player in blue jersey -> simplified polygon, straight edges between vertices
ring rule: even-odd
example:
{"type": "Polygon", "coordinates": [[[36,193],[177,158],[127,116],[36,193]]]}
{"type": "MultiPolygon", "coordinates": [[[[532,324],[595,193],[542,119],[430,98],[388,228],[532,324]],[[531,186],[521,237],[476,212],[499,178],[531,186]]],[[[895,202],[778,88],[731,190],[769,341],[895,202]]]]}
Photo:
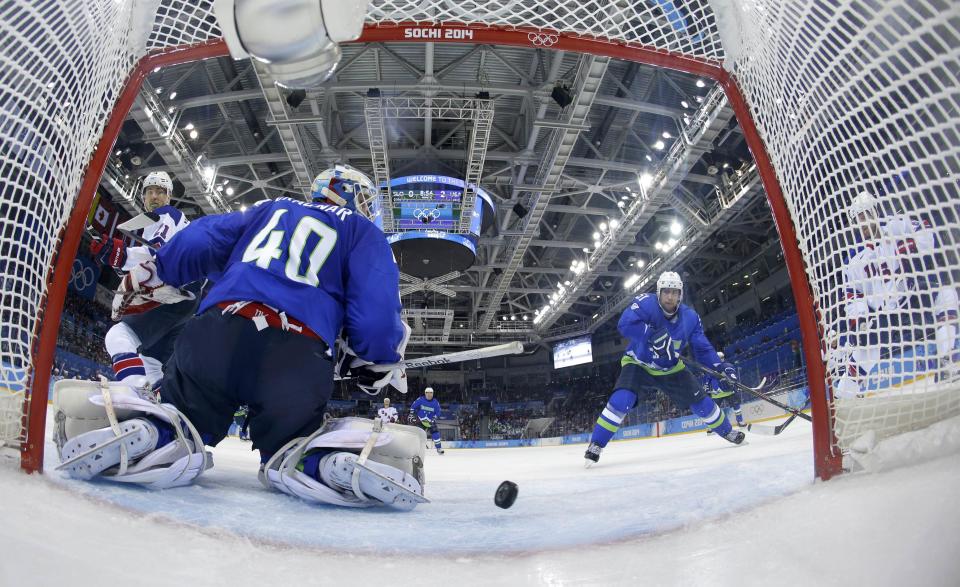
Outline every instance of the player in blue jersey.
{"type": "MultiPolygon", "coordinates": [[[[745,423],[743,417],[739,395],[734,387],[728,384],[722,383],[713,375],[705,373],[702,377],[702,387],[704,392],[708,394],[720,405],[722,400],[733,409],[738,426],[744,427],[745,423]]],[[[724,354],[718,351],[717,355],[721,361],[724,361],[724,354]]],[[[712,429],[708,429],[708,432],[712,433],[712,429]]]]}
{"type": "MultiPolygon", "coordinates": [[[[143,397],[153,397],[162,377],[162,367],[172,354],[175,341],[187,322],[197,311],[202,282],[197,282],[180,291],[164,288],[156,290],[154,296],[141,296],[136,303],[115,305],[119,322],[110,328],[104,338],[106,350],[112,361],[116,378],[128,385],[143,397]]],[[[152,248],[159,248],[190,223],[185,216],[170,204],[174,185],[166,172],[151,172],[143,181],[143,201],[146,211],[154,214],[157,221],[143,229],[143,236],[152,248]]],[[[129,271],[152,257],[146,246],[127,247],[124,241],[104,235],[92,241],[90,251],[96,262],[123,271],[129,271]]]]}
{"type": "Polygon", "coordinates": [[[434,391],[432,387],[425,387],[423,396],[414,401],[410,408],[408,419],[408,424],[422,426],[432,439],[436,450],[438,454],[443,455],[444,451],[441,445],[440,434],[436,422],[441,417],[441,410],[439,402],[434,397],[434,391]]]}
{"type": "MultiPolygon", "coordinates": [[[[200,444],[215,445],[226,436],[236,407],[248,404],[252,445],[261,452],[261,480],[264,485],[313,502],[358,507],[383,504],[409,510],[417,504],[408,494],[422,495],[422,435],[394,428],[370,445],[372,421],[356,419],[331,427],[324,424],[325,406],[333,388],[335,363],[370,392],[390,384],[406,392],[406,378],[401,362],[410,330],[401,318],[398,269],[382,232],[364,216],[377,189],[365,175],[350,167],[340,165],[317,176],[313,188],[313,203],[285,198],[260,202],[247,211],[197,219],[156,253],[156,259],[130,272],[124,289],[137,292],[163,283],[175,286],[209,276],[215,281],[195,318],[186,325],[166,370],[160,394],[165,417],[127,419],[136,439],[126,448],[129,458],[106,449],[98,462],[84,461],[78,476],[93,477],[115,462],[134,461],[133,469],[149,460],[151,472],[168,484],[185,484],[210,464],[200,444]],[[343,359],[335,362],[338,337],[343,341],[343,359]],[[369,459],[358,462],[358,452],[368,444],[369,459]],[[384,373],[371,368],[373,364],[392,364],[384,373]],[[186,467],[176,464],[185,458],[192,459],[186,467]]],[[[82,435],[62,445],[63,459],[89,446],[82,435]]],[[[122,471],[107,470],[106,477],[116,481],[126,480],[122,471]]],[[[100,438],[113,436],[99,429],[100,438]]]]}
{"type": "Polygon", "coordinates": [[[703,364],[710,365],[731,379],[737,378],[733,365],[723,362],[704,335],[699,317],[695,311],[681,303],[683,283],[676,272],[665,272],[658,278],[656,295],[644,294],[637,296],[621,316],[618,326],[620,333],[630,341],[621,362],[621,372],[612,395],[597,421],[585,457],[587,466],[597,462],[602,450],[619,428],[628,411],[633,408],[642,389],[658,389],[678,405],[688,405],[692,411],[703,419],[708,428],[732,443],[741,444],[745,434],[734,430],[722,411],[711,397],[703,392],[697,378],[687,370],[680,356],[689,347],[694,359],[703,364]]]}

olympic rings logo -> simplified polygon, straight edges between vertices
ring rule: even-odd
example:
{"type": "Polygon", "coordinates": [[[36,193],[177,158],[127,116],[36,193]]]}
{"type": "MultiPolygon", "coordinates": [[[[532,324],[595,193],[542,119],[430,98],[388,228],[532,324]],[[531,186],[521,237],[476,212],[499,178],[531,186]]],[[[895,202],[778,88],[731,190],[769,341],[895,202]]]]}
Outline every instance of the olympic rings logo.
{"type": "Polygon", "coordinates": [[[417,208],[414,212],[414,216],[419,220],[425,222],[429,222],[436,219],[440,218],[440,213],[439,209],[433,208],[417,208]]]}
{"type": "Polygon", "coordinates": [[[69,283],[78,291],[82,291],[90,287],[95,281],[95,276],[93,268],[84,264],[76,258],[73,263],[71,278],[69,283]]]}
{"type": "Polygon", "coordinates": [[[527,34],[528,40],[535,46],[550,47],[557,43],[559,39],[558,35],[542,33],[534,33],[532,32],[527,34]]]}

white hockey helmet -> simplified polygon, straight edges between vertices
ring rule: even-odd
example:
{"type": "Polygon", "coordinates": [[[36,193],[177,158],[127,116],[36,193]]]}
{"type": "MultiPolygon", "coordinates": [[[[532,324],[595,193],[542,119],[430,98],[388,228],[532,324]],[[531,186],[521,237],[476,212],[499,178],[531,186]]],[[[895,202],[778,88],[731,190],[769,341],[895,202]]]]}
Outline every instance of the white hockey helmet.
{"type": "Polygon", "coordinates": [[[323,201],[352,210],[368,218],[372,218],[372,204],[378,193],[375,183],[366,175],[352,166],[342,164],[338,164],[333,167],[322,172],[316,177],[312,185],[311,197],[314,202],[323,201]]]}
{"type": "Polygon", "coordinates": [[[156,186],[161,187],[170,198],[173,194],[173,182],[169,175],[163,171],[156,171],[148,174],[144,180],[142,186],[145,191],[147,187],[156,186]]]}
{"type": "Polygon", "coordinates": [[[391,402],[390,397],[389,399],[388,397],[383,399],[383,403],[384,407],[389,407],[391,402]]]}
{"type": "Polygon", "coordinates": [[[857,223],[861,214],[865,212],[871,212],[874,219],[878,217],[878,201],[873,195],[866,191],[864,191],[854,197],[847,209],[847,213],[849,218],[852,223],[857,223]]]}
{"type": "Polygon", "coordinates": [[[681,296],[682,298],[683,283],[678,273],[670,271],[664,271],[657,280],[657,297],[659,298],[662,289],[675,289],[680,290],[681,296]]]}
{"type": "Polygon", "coordinates": [[[433,388],[431,387],[426,387],[424,390],[424,394],[433,394],[434,392],[433,388]]]}
{"type": "Polygon", "coordinates": [[[721,351],[717,351],[717,356],[722,360],[724,360],[725,356],[723,352],[721,351]]]}

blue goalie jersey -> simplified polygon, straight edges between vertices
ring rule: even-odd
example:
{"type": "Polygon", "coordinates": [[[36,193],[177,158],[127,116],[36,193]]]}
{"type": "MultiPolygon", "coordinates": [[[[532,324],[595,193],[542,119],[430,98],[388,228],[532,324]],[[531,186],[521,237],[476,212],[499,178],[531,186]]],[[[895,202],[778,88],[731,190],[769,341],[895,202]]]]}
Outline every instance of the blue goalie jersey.
{"type": "Polygon", "coordinates": [[[372,362],[391,363],[402,360],[397,348],[402,340],[401,307],[398,290],[399,272],[383,233],[369,220],[341,207],[282,198],[260,202],[247,211],[204,217],[193,222],[157,252],[158,277],[166,283],[177,286],[206,277],[216,282],[199,308],[200,313],[223,301],[254,301],[272,306],[303,322],[332,348],[340,332],[359,357],[372,362]]]}

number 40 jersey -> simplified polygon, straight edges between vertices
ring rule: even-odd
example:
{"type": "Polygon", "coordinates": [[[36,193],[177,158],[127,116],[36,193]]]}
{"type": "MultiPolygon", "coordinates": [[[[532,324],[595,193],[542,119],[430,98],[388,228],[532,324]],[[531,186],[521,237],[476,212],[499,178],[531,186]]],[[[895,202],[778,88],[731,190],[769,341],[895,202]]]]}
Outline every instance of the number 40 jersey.
{"type": "Polygon", "coordinates": [[[157,252],[158,277],[167,284],[177,286],[205,277],[216,281],[199,308],[199,314],[223,301],[252,301],[267,304],[305,323],[333,349],[341,327],[349,344],[359,357],[372,362],[392,363],[402,359],[396,349],[403,337],[400,314],[399,273],[390,248],[382,232],[369,220],[342,207],[281,198],[261,201],[246,211],[200,218],[181,231],[157,252]]]}

